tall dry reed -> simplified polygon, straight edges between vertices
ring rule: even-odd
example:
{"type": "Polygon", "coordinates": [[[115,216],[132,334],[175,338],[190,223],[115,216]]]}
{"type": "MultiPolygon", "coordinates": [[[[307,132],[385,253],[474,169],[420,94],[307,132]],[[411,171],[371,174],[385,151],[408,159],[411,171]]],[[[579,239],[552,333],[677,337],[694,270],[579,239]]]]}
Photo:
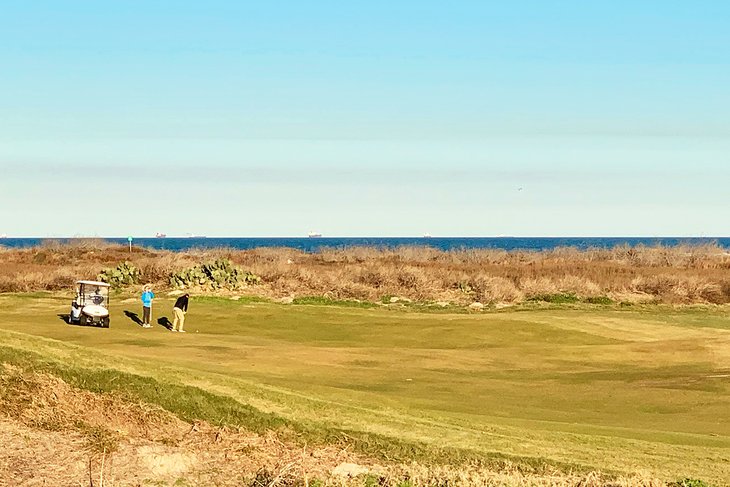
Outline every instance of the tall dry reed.
{"type": "Polygon", "coordinates": [[[649,301],[671,303],[709,303],[722,304],[730,302],[730,254],[718,245],[682,246],[621,246],[609,249],[590,249],[560,248],[543,251],[508,251],[497,249],[463,249],[444,251],[428,247],[405,247],[382,249],[372,247],[330,248],[312,253],[286,248],[261,248],[249,250],[221,249],[194,249],[184,252],[175,252],[134,248],[131,254],[127,248],[102,242],[85,242],[67,245],[49,242],[34,248],[20,249],[0,248],[0,292],[17,292],[68,289],[75,279],[95,278],[103,269],[127,260],[140,269],[143,280],[163,287],[167,285],[170,274],[204,262],[225,258],[261,277],[261,283],[252,292],[272,297],[317,295],[340,299],[355,299],[377,301],[393,296],[422,301],[446,301],[464,305],[477,301],[485,303],[512,303],[558,295],[570,295],[577,299],[606,298],[622,301],[649,301]]]}

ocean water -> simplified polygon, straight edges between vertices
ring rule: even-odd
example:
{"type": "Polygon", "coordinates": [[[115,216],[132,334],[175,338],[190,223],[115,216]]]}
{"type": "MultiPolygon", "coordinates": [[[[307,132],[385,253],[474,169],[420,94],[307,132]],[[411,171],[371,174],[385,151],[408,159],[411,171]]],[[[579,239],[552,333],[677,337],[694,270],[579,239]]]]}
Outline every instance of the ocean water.
{"type": "MultiPolygon", "coordinates": [[[[490,237],[393,237],[293,238],[241,238],[237,237],[215,238],[192,237],[188,238],[167,237],[169,238],[134,238],[133,245],[156,249],[179,251],[197,248],[203,249],[223,247],[242,250],[263,247],[287,247],[309,252],[315,252],[323,248],[342,248],[356,246],[368,246],[382,248],[393,248],[401,246],[427,246],[443,250],[466,249],[541,250],[548,250],[560,247],[574,247],[579,249],[598,248],[612,248],[618,246],[656,245],[675,246],[683,244],[695,245],[715,243],[730,250],[730,238],[723,237],[713,238],[689,238],[667,237],[650,238],[630,237],[572,237],[568,238],[490,237]]],[[[83,241],[85,239],[11,238],[1,238],[0,246],[16,248],[38,246],[50,241],[63,242],[83,241]]],[[[103,238],[105,241],[127,245],[127,238],[103,238]]]]}

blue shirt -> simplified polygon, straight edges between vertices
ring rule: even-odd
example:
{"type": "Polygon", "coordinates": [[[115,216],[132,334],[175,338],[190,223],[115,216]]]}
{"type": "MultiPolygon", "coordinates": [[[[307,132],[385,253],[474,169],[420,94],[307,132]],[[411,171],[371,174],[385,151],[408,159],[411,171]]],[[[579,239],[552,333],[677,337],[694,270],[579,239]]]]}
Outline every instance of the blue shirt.
{"type": "Polygon", "coordinates": [[[152,300],[155,296],[154,295],[151,291],[146,291],[142,293],[141,299],[144,307],[149,307],[151,306],[152,300]]]}

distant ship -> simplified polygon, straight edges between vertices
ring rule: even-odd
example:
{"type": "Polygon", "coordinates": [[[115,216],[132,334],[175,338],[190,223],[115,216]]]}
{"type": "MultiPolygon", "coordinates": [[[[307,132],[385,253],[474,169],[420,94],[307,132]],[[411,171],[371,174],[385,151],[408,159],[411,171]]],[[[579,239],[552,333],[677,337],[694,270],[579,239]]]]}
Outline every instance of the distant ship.
{"type": "Polygon", "coordinates": [[[311,238],[321,238],[322,236],[322,234],[321,233],[313,232],[309,232],[308,237],[311,238]]]}
{"type": "Polygon", "coordinates": [[[158,238],[166,238],[167,236],[166,234],[162,233],[158,233],[160,232],[156,233],[155,237],[158,238]]]}
{"type": "Polygon", "coordinates": [[[429,239],[432,238],[432,235],[427,233],[423,235],[424,240],[425,239],[429,239]]]}
{"type": "Polygon", "coordinates": [[[7,234],[1,234],[0,237],[0,239],[4,239],[8,238],[7,234]]]}

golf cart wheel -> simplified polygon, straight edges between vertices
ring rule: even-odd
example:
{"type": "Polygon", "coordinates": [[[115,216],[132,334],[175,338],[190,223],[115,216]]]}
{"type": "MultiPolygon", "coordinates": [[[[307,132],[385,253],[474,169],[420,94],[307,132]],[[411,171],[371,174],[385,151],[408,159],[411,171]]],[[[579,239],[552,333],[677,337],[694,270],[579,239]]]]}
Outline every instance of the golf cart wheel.
{"type": "Polygon", "coordinates": [[[110,318],[108,317],[104,317],[106,318],[102,318],[101,323],[101,327],[105,328],[109,328],[110,324],[110,318]]]}
{"type": "Polygon", "coordinates": [[[79,317],[78,322],[79,325],[84,326],[87,324],[87,317],[83,314],[82,313],[79,317]]]}

